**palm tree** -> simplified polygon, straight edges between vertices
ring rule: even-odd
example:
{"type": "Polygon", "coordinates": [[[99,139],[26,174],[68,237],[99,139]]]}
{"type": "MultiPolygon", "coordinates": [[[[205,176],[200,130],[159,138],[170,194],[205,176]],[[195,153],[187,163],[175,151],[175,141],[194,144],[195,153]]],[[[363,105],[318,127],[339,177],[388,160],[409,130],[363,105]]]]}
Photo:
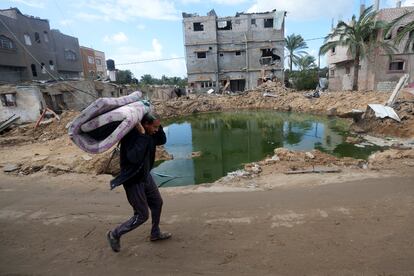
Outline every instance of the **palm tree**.
{"type": "Polygon", "coordinates": [[[404,51],[408,51],[411,43],[412,41],[414,44],[414,21],[410,21],[404,25],[402,26],[400,25],[407,21],[412,16],[414,16],[414,11],[408,12],[407,10],[403,15],[395,19],[391,22],[388,25],[384,31],[384,37],[385,37],[389,36],[390,32],[394,29],[398,27],[398,30],[397,35],[393,41],[394,41],[395,45],[400,45],[404,39],[407,35],[408,33],[408,38],[404,46],[404,51]]]}
{"type": "Polygon", "coordinates": [[[316,60],[314,56],[308,55],[304,55],[306,56],[299,57],[297,61],[297,66],[298,66],[300,71],[302,71],[312,69],[316,67],[315,62],[316,60]]]}
{"type": "Polygon", "coordinates": [[[348,53],[352,58],[354,62],[353,65],[354,69],[353,82],[352,90],[358,90],[358,83],[359,67],[360,61],[371,54],[374,49],[384,49],[389,55],[395,48],[390,44],[385,42],[381,39],[379,39],[379,30],[383,29],[387,26],[386,22],[376,19],[377,12],[371,6],[364,11],[357,20],[354,14],[349,24],[341,21],[337,24],[336,28],[325,38],[325,42],[320,49],[320,54],[325,54],[334,47],[341,46],[348,48],[348,53]]]}
{"type": "Polygon", "coordinates": [[[288,52],[289,64],[290,72],[292,72],[292,70],[293,64],[297,65],[297,61],[303,54],[307,54],[308,53],[302,49],[304,49],[308,48],[306,43],[302,37],[303,36],[299,35],[291,34],[285,38],[285,46],[288,52]]]}

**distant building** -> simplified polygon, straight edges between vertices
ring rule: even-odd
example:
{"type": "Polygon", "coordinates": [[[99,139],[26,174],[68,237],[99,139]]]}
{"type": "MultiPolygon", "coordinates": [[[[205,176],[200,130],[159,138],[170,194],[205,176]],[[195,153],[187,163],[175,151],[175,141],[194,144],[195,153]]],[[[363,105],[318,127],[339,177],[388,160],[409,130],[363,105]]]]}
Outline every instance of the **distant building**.
{"type": "Polygon", "coordinates": [[[97,69],[95,61],[95,53],[94,49],[82,46],[81,45],[80,50],[82,60],[83,72],[83,77],[86,79],[96,79],[97,75],[97,69]]]}
{"type": "Polygon", "coordinates": [[[83,71],[83,75],[85,79],[95,79],[99,77],[105,80],[107,76],[106,67],[105,56],[104,52],[98,51],[94,49],[82,46],[81,45],[80,50],[82,58],[83,71]]]}
{"type": "MultiPolygon", "coordinates": [[[[414,82],[414,43],[410,44],[407,50],[403,48],[408,39],[408,34],[407,36],[397,48],[397,52],[393,54],[389,57],[384,51],[377,50],[367,58],[361,60],[360,65],[358,84],[359,90],[392,91],[399,80],[405,73],[410,75],[409,83],[414,82]]],[[[340,46],[331,49],[327,54],[327,61],[329,69],[329,90],[335,91],[346,90],[352,90],[353,74],[353,59],[349,53],[347,47],[340,46]]],[[[408,12],[414,11],[414,7],[400,7],[400,1],[396,8],[382,9],[378,11],[377,19],[390,22],[408,12]]],[[[392,39],[396,37],[401,27],[414,20],[414,13],[411,17],[407,17],[405,21],[401,22],[401,26],[394,29],[389,37],[384,38],[392,43],[392,39]]],[[[385,37],[382,32],[379,37],[385,37]]],[[[361,7],[361,12],[365,8],[361,7]]],[[[412,38],[414,33],[410,34],[412,38]]]]}
{"type": "Polygon", "coordinates": [[[246,89],[251,89],[261,84],[263,80],[269,76],[283,80],[284,58],[284,29],[285,11],[276,11],[261,13],[238,13],[232,17],[218,17],[213,9],[205,16],[183,13],[183,23],[188,81],[190,88],[195,91],[204,92],[213,89],[217,92],[221,89],[227,89],[233,91],[242,91],[246,89]]]}
{"type": "Polygon", "coordinates": [[[81,58],[78,39],[75,37],[69,36],[60,32],[59,30],[52,30],[51,32],[54,44],[55,51],[56,57],[56,69],[58,72],[59,76],[65,78],[63,79],[79,78],[82,70],[81,58]]]}
{"type": "Polygon", "coordinates": [[[97,75],[103,79],[106,79],[107,77],[107,71],[106,64],[105,53],[104,52],[95,50],[94,52],[95,56],[95,61],[97,73],[97,75]]]}
{"type": "Polygon", "coordinates": [[[34,80],[45,80],[60,77],[79,77],[81,70],[81,66],[79,52],[79,46],[77,38],[72,37],[62,34],[56,30],[51,31],[48,20],[22,14],[16,7],[8,9],[0,10],[0,82],[18,82],[34,80]]]}

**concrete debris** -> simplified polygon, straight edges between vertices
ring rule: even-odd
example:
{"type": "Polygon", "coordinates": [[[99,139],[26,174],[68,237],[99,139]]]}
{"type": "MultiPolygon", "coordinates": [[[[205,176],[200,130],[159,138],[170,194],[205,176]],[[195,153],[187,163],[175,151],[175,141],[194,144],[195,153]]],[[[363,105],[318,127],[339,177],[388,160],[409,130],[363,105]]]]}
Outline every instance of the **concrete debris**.
{"type": "Polygon", "coordinates": [[[265,165],[269,165],[277,163],[279,160],[280,162],[280,158],[276,155],[275,155],[270,158],[265,159],[264,162],[265,165]]]}
{"type": "Polygon", "coordinates": [[[357,144],[361,142],[362,140],[358,137],[352,137],[350,136],[346,138],[345,142],[351,144],[357,144]]]}
{"type": "Polygon", "coordinates": [[[413,159],[414,157],[414,149],[404,150],[392,149],[391,149],[381,152],[377,152],[369,156],[368,161],[368,163],[371,167],[371,165],[375,165],[387,163],[391,160],[400,159],[413,159]]]}
{"type": "Polygon", "coordinates": [[[414,140],[412,139],[408,139],[388,138],[383,139],[385,138],[376,137],[369,135],[365,135],[361,136],[361,138],[371,145],[375,145],[381,147],[393,147],[391,146],[405,148],[409,149],[414,147],[414,140]]]}
{"type": "Polygon", "coordinates": [[[265,93],[264,92],[263,97],[272,97],[277,98],[278,96],[272,93],[265,93]]]}
{"type": "Polygon", "coordinates": [[[83,160],[88,161],[93,159],[91,156],[87,155],[82,155],[83,160]]]}
{"type": "Polygon", "coordinates": [[[256,163],[250,163],[252,164],[247,164],[244,166],[244,170],[249,173],[253,175],[254,175],[258,174],[262,172],[262,169],[260,165],[256,163]]]}
{"type": "Polygon", "coordinates": [[[400,79],[395,88],[389,99],[386,104],[388,106],[392,106],[398,97],[401,90],[404,85],[408,82],[409,78],[409,74],[404,74],[400,79]]]}
{"type": "Polygon", "coordinates": [[[7,164],[3,166],[3,172],[12,172],[16,171],[20,169],[20,165],[16,164],[7,164]]]}
{"type": "Polygon", "coordinates": [[[4,131],[20,119],[20,117],[15,115],[13,115],[6,120],[2,122],[0,122],[0,133],[4,131]]]}
{"type": "Polygon", "coordinates": [[[299,174],[316,173],[338,173],[342,171],[339,169],[324,167],[320,167],[318,168],[314,167],[310,169],[300,170],[293,170],[285,172],[285,174],[299,174]]]}
{"type": "Polygon", "coordinates": [[[201,151],[196,151],[198,152],[192,152],[191,154],[191,158],[201,157],[200,156],[202,155],[201,151]]]}

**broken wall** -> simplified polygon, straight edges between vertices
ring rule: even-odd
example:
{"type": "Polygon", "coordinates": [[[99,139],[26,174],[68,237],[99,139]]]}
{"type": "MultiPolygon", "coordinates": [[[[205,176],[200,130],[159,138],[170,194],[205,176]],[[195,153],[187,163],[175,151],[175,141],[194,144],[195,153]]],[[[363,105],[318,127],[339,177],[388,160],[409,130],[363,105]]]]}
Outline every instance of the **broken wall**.
{"type": "Polygon", "coordinates": [[[4,106],[3,103],[0,107],[0,121],[6,120],[13,115],[20,117],[18,122],[23,123],[36,121],[40,115],[44,105],[42,96],[39,87],[35,86],[16,86],[12,87],[9,86],[5,87],[0,87],[0,94],[9,94],[11,93],[15,95],[15,106],[4,106]]]}
{"type": "Polygon", "coordinates": [[[50,85],[42,85],[41,90],[48,105],[52,109],[56,112],[61,112],[65,110],[82,110],[99,97],[119,97],[121,87],[116,85],[97,81],[86,80],[84,81],[67,81],[49,84],[50,85]]]}

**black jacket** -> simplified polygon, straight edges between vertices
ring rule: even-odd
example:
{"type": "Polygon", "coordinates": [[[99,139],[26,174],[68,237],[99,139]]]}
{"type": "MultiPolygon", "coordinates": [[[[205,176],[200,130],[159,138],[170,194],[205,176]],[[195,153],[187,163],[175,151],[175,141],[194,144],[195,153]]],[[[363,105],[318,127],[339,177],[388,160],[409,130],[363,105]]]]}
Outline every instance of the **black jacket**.
{"type": "Polygon", "coordinates": [[[159,129],[154,135],[145,135],[141,134],[134,128],[126,135],[121,139],[120,159],[121,173],[111,181],[110,185],[112,189],[122,184],[126,184],[132,181],[136,183],[140,182],[148,177],[150,171],[153,167],[155,159],[156,145],[162,145],[166,143],[166,137],[161,125],[159,129]]]}

